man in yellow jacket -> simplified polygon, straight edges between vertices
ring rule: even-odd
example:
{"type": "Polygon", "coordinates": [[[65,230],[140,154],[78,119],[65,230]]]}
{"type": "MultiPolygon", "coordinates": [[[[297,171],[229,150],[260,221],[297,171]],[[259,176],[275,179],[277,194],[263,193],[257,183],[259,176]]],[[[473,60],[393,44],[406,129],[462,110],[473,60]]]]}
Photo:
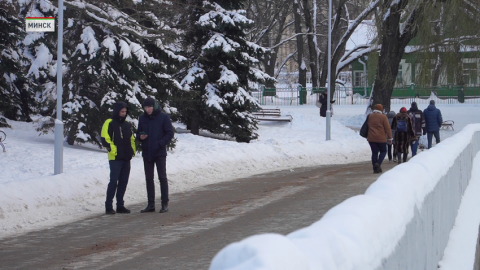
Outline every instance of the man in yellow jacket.
{"type": "Polygon", "coordinates": [[[128,108],[126,103],[122,102],[118,102],[114,105],[112,117],[111,119],[106,120],[102,128],[101,137],[102,145],[108,150],[108,154],[110,170],[110,181],[107,188],[105,206],[106,214],[125,213],[131,213],[129,209],[125,208],[123,199],[128,182],[130,170],[130,161],[135,154],[136,150],[135,145],[135,141],[130,123],[125,121],[128,113],[128,108]],[[116,212],[113,208],[113,197],[116,195],[116,212]]]}

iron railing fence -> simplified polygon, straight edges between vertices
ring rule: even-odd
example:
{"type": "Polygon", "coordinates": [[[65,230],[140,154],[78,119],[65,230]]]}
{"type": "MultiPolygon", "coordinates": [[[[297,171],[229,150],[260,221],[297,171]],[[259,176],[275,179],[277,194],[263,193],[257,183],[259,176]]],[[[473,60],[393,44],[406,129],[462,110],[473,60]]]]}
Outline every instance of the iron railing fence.
{"type": "MultiPolygon", "coordinates": [[[[427,104],[431,100],[435,100],[437,104],[480,103],[480,86],[473,87],[457,86],[452,85],[439,87],[416,87],[413,84],[411,87],[395,88],[393,89],[391,104],[410,104],[414,101],[420,104],[427,104]]],[[[326,88],[269,88],[262,87],[257,91],[253,91],[252,94],[258,101],[260,105],[275,106],[281,106],[314,105],[319,98],[320,93],[326,88]]],[[[359,104],[364,105],[368,104],[371,91],[371,87],[337,87],[334,94],[335,105],[350,105],[359,104]]]]}

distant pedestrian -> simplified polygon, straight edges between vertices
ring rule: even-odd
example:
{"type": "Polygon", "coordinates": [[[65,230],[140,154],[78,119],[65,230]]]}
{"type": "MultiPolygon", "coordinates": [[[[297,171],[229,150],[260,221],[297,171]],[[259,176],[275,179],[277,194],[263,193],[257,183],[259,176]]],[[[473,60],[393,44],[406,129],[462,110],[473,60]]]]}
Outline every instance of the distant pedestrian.
{"type": "MultiPolygon", "coordinates": [[[[325,90],[320,96],[319,101],[321,105],[320,108],[320,116],[322,117],[326,117],[327,107],[327,103],[329,99],[327,90],[325,90]]],[[[330,102],[332,105],[335,101],[336,100],[331,100],[330,102]]],[[[331,113],[331,116],[333,116],[333,113],[331,113]]]]}
{"type": "MultiPolygon", "coordinates": [[[[397,159],[396,154],[394,147],[394,141],[392,144],[388,144],[388,148],[387,153],[388,151],[388,157],[389,161],[392,161],[392,158],[395,163],[397,159]],[[393,149],[393,156],[392,153],[392,147],[393,149]]],[[[396,114],[395,111],[390,111],[387,115],[387,117],[391,128],[392,121],[396,114]]],[[[392,137],[394,138],[395,134],[395,130],[391,129],[392,133],[392,137]]]]}
{"type": "Polygon", "coordinates": [[[372,154],[371,159],[374,173],[381,173],[382,171],[381,165],[387,153],[387,141],[390,145],[392,142],[392,135],[391,128],[387,116],[382,113],[384,107],[380,104],[376,104],[372,113],[368,115],[368,131],[367,140],[370,146],[372,154]]]}
{"type": "MultiPolygon", "coordinates": [[[[429,106],[424,110],[424,114],[426,126],[426,131],[428,144],[427,148],[430,149],[432,145],[432,140],[433,136],[435,136],[436,142],[436,144],[440,143],[440,136],[439,131],[443,121],[441,111],[435,107],[435,101],[431,100],[429,106]]],[[[425,135],[425,130],[423,134],[425,135]]]]}
{"type": "Polygon", "coordinates": [[[129,178],[130,168],[130,161],[135,154],[136,150],[135,145],[135,140],[131,129],[131,125],[126,120],[128,113],[128,108],[126,103],[122,102],[117,102],[113,108],[112,118],[105,121],[101,133],[101,141],[103,146],[108,150],[108,154],[110,170],[110,180],[107,188],[105,206],[106,214],[125,213],[130,213],[131,211],[124,206],[124,200],[123,200],[129,178]],[[116,212],[113,208],[113,201],[114,195],[116,198],[116,212]]]}
{"type": "Polygon", "coordinates": [[[412,153],[412,157],[416,155],[419,143],[419,140],[422,135],[426,133],[425,118],[423,112],[419,110],[416,102],[412,102],[411,107],[407,112],[412,122],[413,127],[415,135],[417,138],[417,140],[412,141],[411,144],[412,153]]]}
{"type": "Polygon", "coordinates": [[[411,120],[409,116],[405,107],[402,107],[397,115],[393,119],[392,123],[392,127],[395,131],[394,143],[395,145],[395,150],[397,154],[398,164],[408,161],[407,160],[409,146],[411,141],[416,140],[411,120]],[[401,158],[403,153],[403,159],[401,158]]]}
{"type": "Polygon", "coordinates": [[[144,166],[148,204],[146,208],[140,211],[143,213],[155,211],[155,194],[154,171],[156,165],[157,171],[160,183],[161,199],[162,206],[160,213],[168,212],[169,193],[166,169],[167,145],[174,136],[174,130],[169,115],[162,112],[157,101],[150,97],[144,100],[143,106],[145,112],[140,116],[138,124],[137,137],[141,142],[142,146],[142,154],[144,166]]]}

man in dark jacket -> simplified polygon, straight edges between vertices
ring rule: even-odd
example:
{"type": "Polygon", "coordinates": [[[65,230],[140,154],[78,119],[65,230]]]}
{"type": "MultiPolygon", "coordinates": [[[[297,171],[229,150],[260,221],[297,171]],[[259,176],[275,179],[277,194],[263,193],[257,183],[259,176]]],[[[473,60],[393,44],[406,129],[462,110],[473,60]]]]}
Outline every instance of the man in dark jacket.
{"type": "MultiPolygon", "coordinates": [[[[435,136],[436,142],[437,144],[440,143],[440,137],[439,132],[441,125],[443,121],[441,113],[441,111],[435,107],[435,101],[431,100],[429,106],[424,111],[425,120],[426,124],[426,129],[428,145],[428,149],[430,149],[432,145],[432,137],[435,136]]],[[[425,135],[425,130],[423,134],[425,135]]]]}
{"type": "MultiPolygon", "coordinates": [[[[422,111],[418,109],[417,103],[412,101],[411,106],[411,107],[407,112],[412,122],[412,123],[416,138],[418,138],[419,139],[422,135],[422,131],[424,135],[426,131],[425,123],[425,119],[422,111]]],[[[412,157],[416,155],[418,147],[419,141],[420,140],[411,141],[412,157]]]]}
{"type": "Polygon", "coordinates": [[[137,137],[141,142],[142,146],[142,154],[144,166],[148,203],[147,207],[140,212],[155,212],[155,197],[154,170],[156,164],[160,185],[162,206],[160,213],[167,212],[169,199],[168,194],[168,184],[166,170],[167,145],[174,136],[174,130],[169,115],[162,112],[157,101],[152,98],[147,98],[143,104],[145,113],[139,117],[137,137]]]}
{"type": "Polygon", "coordinates": [[[108,154],[110,170],[110,181],[107,188],[105,206],[106,214],[125,213],[130,213],[131,211],[125,208],[123,199],[128,182],[130,170],[130,161],[135,154],[135,141],[130,123],[125,120],[128,113],[127,103],[122,102],[117,102],[114,106],[111,119],[106,120],[102,128],[101,137],[102,145],[108,150],[108,154]],[[113,198],[116,193],[116,201],[117,211],[113,210],[113,198]]]}

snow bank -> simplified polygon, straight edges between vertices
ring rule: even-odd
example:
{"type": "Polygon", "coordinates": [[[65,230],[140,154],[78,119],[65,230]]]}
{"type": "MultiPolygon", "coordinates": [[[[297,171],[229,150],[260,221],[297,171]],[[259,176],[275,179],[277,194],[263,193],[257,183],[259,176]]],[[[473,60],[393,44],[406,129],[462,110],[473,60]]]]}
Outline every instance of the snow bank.
{"type": "Polygon", "coordinates": [[[331,269],[436,269],[446,247],[449,233],[453,227],[462,196],[472,176],[472,168],[480,166],[479,159],[472,163],[480,148],[480,124],[472,124],[428,151],[422,152],[410,160],[381,175],[377,181],[369,187],[365,194],[350,198],[328,211],[323,218],[310,226],[294,232],[286,236],[269,234],[253,236],[227,246],[216,255],[211,263],[210,270],[227,269],[241,270],[268,269],[331,269]]]}

